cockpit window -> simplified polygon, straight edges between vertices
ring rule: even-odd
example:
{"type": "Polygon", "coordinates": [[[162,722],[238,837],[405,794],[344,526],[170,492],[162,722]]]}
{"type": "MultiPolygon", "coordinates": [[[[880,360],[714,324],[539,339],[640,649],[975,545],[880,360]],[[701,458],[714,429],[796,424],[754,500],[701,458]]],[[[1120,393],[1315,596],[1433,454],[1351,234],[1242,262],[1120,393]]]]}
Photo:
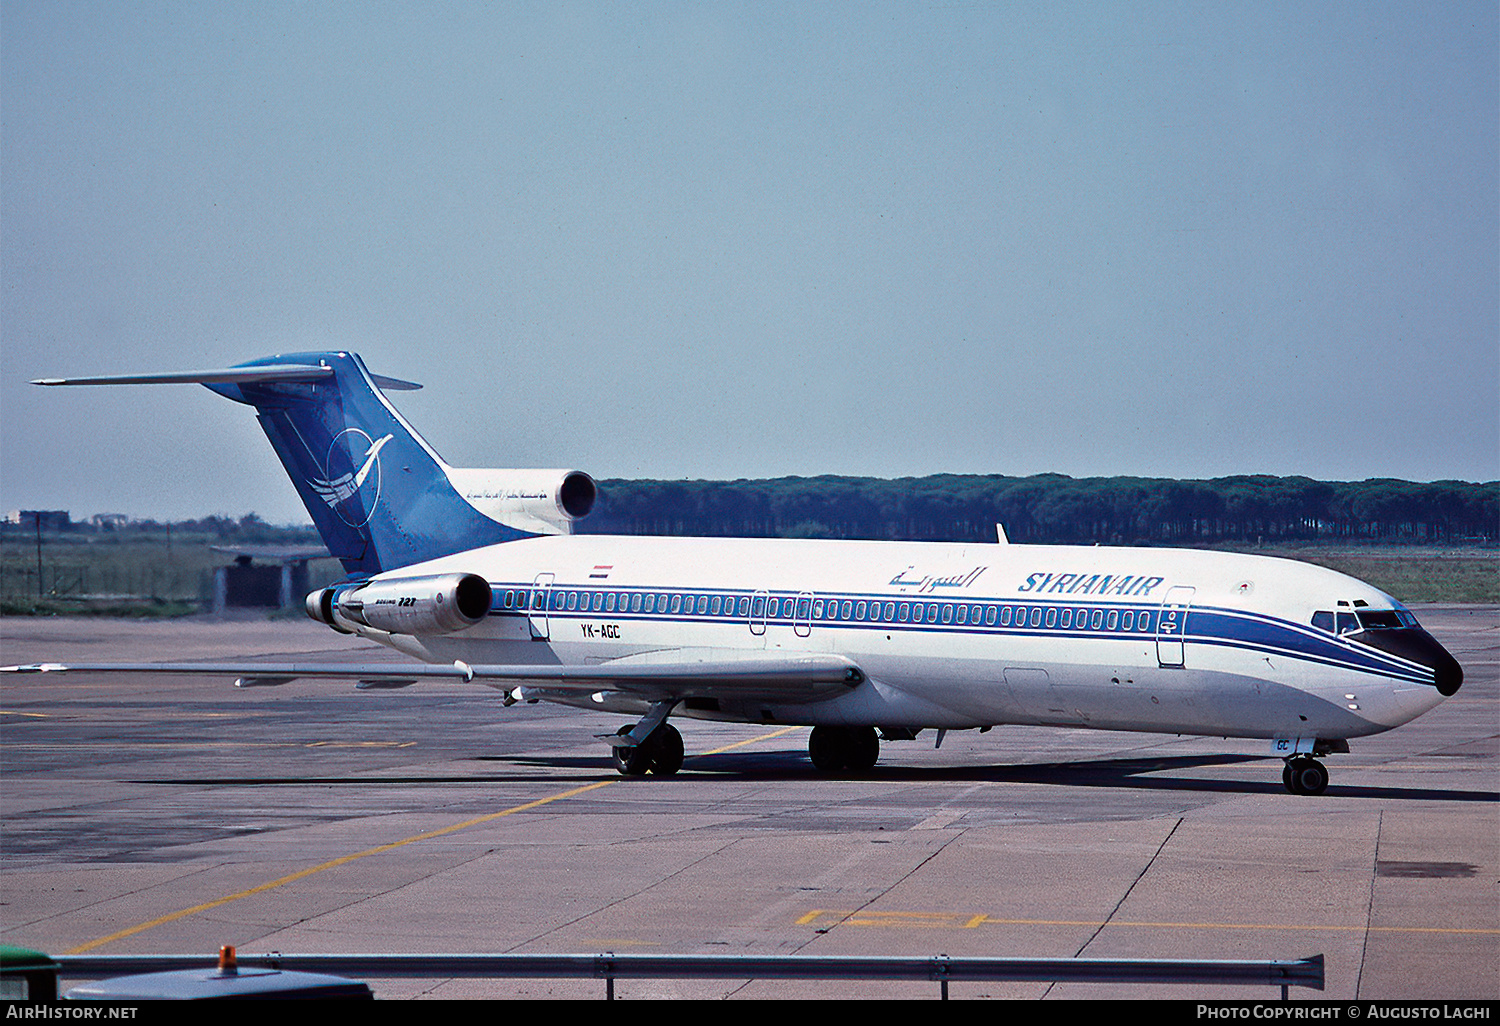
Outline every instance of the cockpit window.
{"type": "Polygon", "coordinates": [[[1311,622],[1314,627],[1341,635],[1367,630],[1392,630],[1406,628],[1415,628],[1419,626],[1417,619],[1409,610],[1399,606],[1393,609],[1371,609],[1365,602],[1356,602],[1352,612],[1346,603],[1339,603],[1343,607],[1337,613],[1323,609],[1314,613],[1311,622]]]}

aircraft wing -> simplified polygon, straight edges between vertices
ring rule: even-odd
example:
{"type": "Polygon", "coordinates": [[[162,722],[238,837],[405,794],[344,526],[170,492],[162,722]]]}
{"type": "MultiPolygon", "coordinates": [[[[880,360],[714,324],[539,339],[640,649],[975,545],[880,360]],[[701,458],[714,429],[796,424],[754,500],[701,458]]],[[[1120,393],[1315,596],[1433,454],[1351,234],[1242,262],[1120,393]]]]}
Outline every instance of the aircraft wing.
{"type": "Polygon", "coordinates": [[[477,664],[303,663],[299,664],[149,663],[37,663],[0,667],[0,673],[84,673],[235,676],[236,687],[277,686],[299,679],[354,679],[361,688],[398,688],[424,680],[449,680],[478,683],[504,690],[523,689],[523,697],[573,696],[604,690],[655,701],[703,697],[804,701],[830,697],[864,682],[865,676],[853,661],[838,655],[810,654],[740,658],[678,650],[584,666],[477,664]]]}

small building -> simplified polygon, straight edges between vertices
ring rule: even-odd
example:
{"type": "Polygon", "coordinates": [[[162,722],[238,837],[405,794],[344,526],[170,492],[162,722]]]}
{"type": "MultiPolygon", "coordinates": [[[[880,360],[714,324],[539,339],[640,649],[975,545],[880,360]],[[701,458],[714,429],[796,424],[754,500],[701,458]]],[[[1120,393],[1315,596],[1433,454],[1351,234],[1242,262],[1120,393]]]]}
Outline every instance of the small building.
{"type": "Polygon", "coordinates": [[[258,607],[263,608],[290,608],[299,606],[310,589],[308,564],[311,559],[331,557],[324,546],[281,547],[271,546],[211,546],[212,550],[234,555],[234,564],[217,568],[214,578],[213,612],[221,613],[228,608],[258,607]]]}
{"type": "Polygon", "coordinates": [[[6,511],[3,518],[6,523],[27,526],[39,525],[42,530],[53,531],[63,531],[72,528],[70,510],[21,510],[6,511]]]}

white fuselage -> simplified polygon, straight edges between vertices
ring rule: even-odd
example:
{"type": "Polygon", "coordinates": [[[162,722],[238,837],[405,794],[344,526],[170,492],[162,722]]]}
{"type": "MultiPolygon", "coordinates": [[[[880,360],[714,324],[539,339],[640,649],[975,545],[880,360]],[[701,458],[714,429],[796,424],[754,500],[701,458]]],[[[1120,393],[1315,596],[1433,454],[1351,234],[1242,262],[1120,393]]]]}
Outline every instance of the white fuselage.
{"type": "MultiPolygon", "coordinates": [[[[436,637],[359,632],[429,662],[589,665],[621,659],[728,658],[754,653],[835,653],[856,662],[868,679],[843,694],[808,702],[738,701],[732,696],[681,705],[676,715],[770,723],[957,729],[1011,723],[1263,738],[1347,738],[1386,731],[1440,703],[1430,668],[1313,625],[1314,612],[1354,604],[1373,609],[1397,608],[1390,596],[1345,575],[1294,561],[1247,555],[1172,549],[748,539],[701,539],[573,535],[532,538],[477,549],[391,572],[382,578],[458,572],[483,575],[494,591],[492,613],[472,628],[436,637]]],[[[642,701],[607,691],[584,698],[525,688],[526,695],[633,714],[644,709],[642,701]]]]}

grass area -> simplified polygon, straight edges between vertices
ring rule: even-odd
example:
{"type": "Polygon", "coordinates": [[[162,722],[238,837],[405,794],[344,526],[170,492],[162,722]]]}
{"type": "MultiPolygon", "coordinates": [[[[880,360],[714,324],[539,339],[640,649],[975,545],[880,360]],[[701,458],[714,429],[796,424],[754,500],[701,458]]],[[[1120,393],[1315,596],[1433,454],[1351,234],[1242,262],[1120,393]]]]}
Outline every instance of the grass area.
{"type": "MultiPolygon", "coordinates": [[[[223,543],[215,537],[175,538],[170,545],[161,537],[120,537],[79,534],[45,535],[39,562],[34,537],[14,534],[0,537],[0,615],[66,615],[167,616],[186,615],[208,607],[212,603],[214,570],[231,562],[231,555],[211,550],[210,545],[223,543]]],[[[342,567],[333,559],[311,561],[309,590],[343,578],[342,567]]]]}
{"type": "Polygon", "coordinates": [[[1386,592],[1404,603],[1461,603],[1500,604],[1500,550],[1493,548],[1437,548],[1394,546],[1334,546],[1309,544],[1240,549],[1247,552],[1295,559],[1332,569],[1364,581],[1386,592]]]}
{"type": "Polygon", "coordinates": [[[73,601],[48,599],[27,601],[0,598],[0,616],[103,616],[129,618],[167,618],[191,615],[201,611],[200,603],[151,599],[136,601],[81,600],[73,601]]]}

